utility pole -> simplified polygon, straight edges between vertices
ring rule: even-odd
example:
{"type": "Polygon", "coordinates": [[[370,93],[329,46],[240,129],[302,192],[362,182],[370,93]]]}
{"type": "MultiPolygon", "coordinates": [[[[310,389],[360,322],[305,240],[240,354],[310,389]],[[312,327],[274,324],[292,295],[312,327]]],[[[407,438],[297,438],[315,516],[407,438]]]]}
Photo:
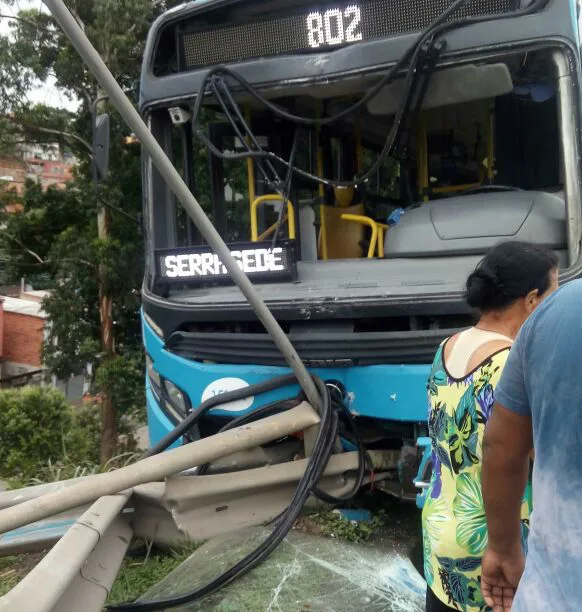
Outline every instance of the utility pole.
{"type": "MultiPolygon", "coordinates": [[[[93,154],[92,167],[95,195],[99,196],[99,186],[106,176],[108,168],[109,150],[109,117],[106,113],[98,114],[108,97],[100,94],[91,105],[93,132],[93,154]]],[[[108,287],[108,272],[106,264],[100,262],[98,270],[100,328],[102,354],[102,364],[109,364],[115,355],[115,341],[113,325],[113,300],[108,287]]],[[[101,390],[101,420],[102,424],[100,453],[102,462],[106,462],[114,456],[117,444],[117,411],[108,382],[106,380],[101,390]]],[[[109,210],[105,205],[100,206],[97,219],[98,236],[100,243],[106,243],[110,236],[111,218],[109,210]]]]}

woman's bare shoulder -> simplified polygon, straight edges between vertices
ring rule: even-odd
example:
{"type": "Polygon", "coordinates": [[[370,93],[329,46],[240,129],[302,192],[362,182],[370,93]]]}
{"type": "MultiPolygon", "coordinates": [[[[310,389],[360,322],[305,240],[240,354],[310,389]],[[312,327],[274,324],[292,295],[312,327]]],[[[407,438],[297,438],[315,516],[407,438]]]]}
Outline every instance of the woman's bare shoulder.
{"type": "Polygon", "coordinates": [[[507,340],[497,339],[486,343],[477,350],[473,355],[468,365],[468,370],[470,371],[478,367],[479,365],[484,363],[491,357],[506,350],[511,348],[512,343],[507,340]]]}

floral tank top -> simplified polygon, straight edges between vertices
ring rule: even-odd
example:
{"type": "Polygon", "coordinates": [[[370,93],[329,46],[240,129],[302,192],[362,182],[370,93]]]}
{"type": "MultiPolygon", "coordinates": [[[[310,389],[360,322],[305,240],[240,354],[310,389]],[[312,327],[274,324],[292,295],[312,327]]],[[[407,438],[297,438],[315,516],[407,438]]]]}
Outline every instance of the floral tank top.
{"type": "MultiPolygon", "coordinates": [[[[428,424],[432,445],[432,457],[433,473],[422,516],[425,579],[433,592],[446,606],[466,612],[482,612],[488,610],[480,590],[481,558],[487,544],[487,527],[481,485],[481,466],[483,434],[494,403],[494,392],[509,353],[508,347],[494,354],[462,379],[450,377],[444,363],[444,342],[435,356],[428,383],[429,413],[428,424]]],[[[531,488],[528,484],[522,505],[522,532],[524,547],[529,527],[529,518],[532,506],[531,488]]]]}

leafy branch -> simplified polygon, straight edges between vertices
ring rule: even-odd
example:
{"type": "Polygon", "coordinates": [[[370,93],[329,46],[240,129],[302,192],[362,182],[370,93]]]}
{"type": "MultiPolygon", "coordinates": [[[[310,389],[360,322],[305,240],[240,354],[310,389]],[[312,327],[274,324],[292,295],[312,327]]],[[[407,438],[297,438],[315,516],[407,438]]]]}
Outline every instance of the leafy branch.
{"type": "Polygon", "coordinates": [[[0,14],[0,19],[4,19],[17,22],[22,23],[34,29],[43,31],[52,35],[56,34],[56,31],[45,27],[28,19],[19,16],[0,14]]]}

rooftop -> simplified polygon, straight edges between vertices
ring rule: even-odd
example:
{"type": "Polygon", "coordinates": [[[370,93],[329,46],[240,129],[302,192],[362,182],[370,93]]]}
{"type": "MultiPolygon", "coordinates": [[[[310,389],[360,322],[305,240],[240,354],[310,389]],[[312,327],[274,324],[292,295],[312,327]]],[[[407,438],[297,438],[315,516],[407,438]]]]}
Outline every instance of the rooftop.
{"type": "Polygon", "coordinates": [[[42,309],[40,301],[32,299],[23,299],[5,296],[0,296],[3,303],[3,308],[5,312],[13,313],[45,319],[47,315],[42,309]]]}

